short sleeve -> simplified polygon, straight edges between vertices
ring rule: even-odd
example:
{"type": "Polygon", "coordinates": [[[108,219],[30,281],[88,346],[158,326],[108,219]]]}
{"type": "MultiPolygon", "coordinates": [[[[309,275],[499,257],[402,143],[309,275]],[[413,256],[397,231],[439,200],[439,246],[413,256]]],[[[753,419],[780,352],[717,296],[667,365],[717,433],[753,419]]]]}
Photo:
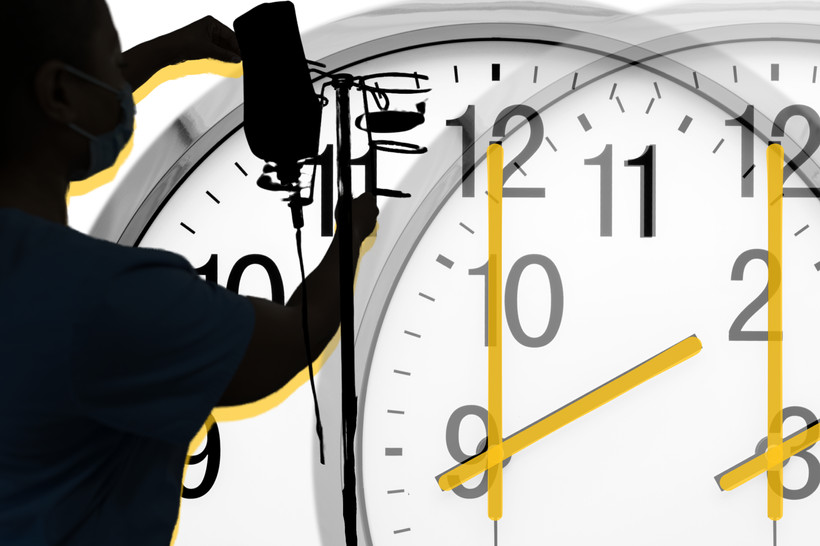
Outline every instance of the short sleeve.
{"type": "Polygon", "coordinates": [[[203,280],[182,256],[151,249],[126,249],[141,254],[96,286],[90,286],[83,296],[93,302],[75,325],[72,353],[74,390],[79,406],[89,417],[115,429],[179,444],[187,444],[199,429],[226,389],[246,351],[254,326],[254,311],[250,301],[212,282],[203,280]]]}

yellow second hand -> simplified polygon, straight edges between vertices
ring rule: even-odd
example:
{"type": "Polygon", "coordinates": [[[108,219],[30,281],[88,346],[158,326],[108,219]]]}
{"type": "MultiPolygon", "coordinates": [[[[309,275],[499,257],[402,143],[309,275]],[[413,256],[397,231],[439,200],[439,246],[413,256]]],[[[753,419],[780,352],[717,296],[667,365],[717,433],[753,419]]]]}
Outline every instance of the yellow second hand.
{"type": "Polygon", "coordinates": [[[502,233],[503,149],[501,145],[493,143],[488,148],[487,155],[488,177],[488,311],[488,429],[487,452],[488,496],[488,517],[495,522],[501,518],[503,511],[503,484],[502,387],[502,296],[501,283],[502,233]]]}
{"type": "Polygon", "coordinates": [[[774,521],[779,520],[783,514],[783,424],[782,411],[783,407],[782,392],[783,387],[782,370],[782,239],[783,173],[784,151],[780,144],[770,144],[767,149],[768,193],[768,242],[769,248],[768,281],[768,436],[767,508],[768,517],[774,521]]]}

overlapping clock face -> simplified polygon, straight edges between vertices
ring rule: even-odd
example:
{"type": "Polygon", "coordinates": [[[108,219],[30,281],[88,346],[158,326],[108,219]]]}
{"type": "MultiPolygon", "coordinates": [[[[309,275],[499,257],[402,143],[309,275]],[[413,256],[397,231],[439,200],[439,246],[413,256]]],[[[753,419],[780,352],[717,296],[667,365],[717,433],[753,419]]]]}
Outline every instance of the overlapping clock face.
{"type": "MultiPolygon", "coordinates": [[[[713,477],[754,455],[767,431],[767,217],[765,141],[751,137],[753,124],[697,92],[711,83],[706,75],[668,64],[668,76],[638,65],[616,70],[597,62],[603,76],[588,85],[577,85],[593,72],[576,71],[528,101],[468,104],[446,121],[453,142],[473,132],[476,117],[485,121],[475,148],[463,161],[478,160],[466,178],[458,163],[437,181],[445,198],[418,213],[424,223],[383,316],[372,357],[365,402],[362,460],[368,517],[374,545],[433,541],[518,544],[537,538],[558,543],[586,545],[621,539],[638,544],[734,543],[769,544],[773,525],[766,515],[765,482],[762,478],[732,492],[721,492],[713,477]],[[504,469],[504,514],[496,526],[488,518],[485,474],[443,494],[435,478],[487,445],[487,164],[481,160],[482,147],[501,139],[505,152],[503,284],[503,429],[508,437],[695,333],[704,346],[700,354],[514,455],[504,469]]],[[[813,368],[800,363],[813,352],[812,313],[818,303],[812,221],[819,211],[805,184],[792,175],[785,202],[784,285],[787,433],[812,423],[817,399],[813,368]]],[[[811,507],[820,469],[810,450],[786,468],[787,514],[778,527],[781,543],[812,535],[811,507]]],[[[775,140],[779,128],[815,127],[813,107],[782,102],[776,127],[762,127],[775,140]]],[[[543,62],[556,56],[546,48],[529,53],[510,90],[531,84],[543,62]]],[[[493,63],[458,64],[459,74],[492,80],[493,63]]],[[[482,57],[499,58],[500,44],[493,44],[482,57]]],[[[725,67],[756,76],[759,67],[725,67]]],[[[796,139],[805,149],[810,136],[796,139]]]]}
{"type": "MultiPolygon", "coordinates": [[[[362,540],[372,544],[691,544],[772,544],[775,531],[767,513],[766,477],[762,475],[731,491],[721,491],[714,477],[767,449],[769,382],[768,370],[769,255],[766,144],[780,140],[786,149],[782,270],[785,435],[811,424],[820,408],[814,359],[814,310],[820,306],[818,203],[812,188],[819,134],[815,26],[765,25],[715,29],[656,39],[639,50],[596,34],[543,25],[543,12],[517,13],[518,24],[471,24],[432,29],[423,26],[329,56],[327,66],[352,73],[417,72],[430,91],[419,98],[397,97],[390,108],[412,111],[423,100],[426,122],[398,138],[428,147],[426,155],[378,154],[378,185],[411,193],[408,199],[381,200],[377,242],[361,263],[357,285],[357,354],[361,371],[359,469],[362,540]],[[444,493],[435,478],[486,448],[488,414],[487,349],[488,236],[486,147],[499,141],[504,149],[503,244],[503,436],[508,437],[695,334],[703,347],[699,353],[517,452],[504,466],[503,517],[495,523],[487,517],[487,478],[483,473],[444,493]]],[[[213,129],[219,133],[140,231],[139,245],[167,248],[185,255],[204,275],[243,293],[272,297],[281,274],[285,295],[295,287],[298,275],[291,245],[267,234],[290,232],[287,208],[254,184],[261,165],[246,147],[239,110],[213,129]]],[[[293,476],[312,465],[274,448],[272,429],[311,444],[311,405],[303,387],[278,409],[247,421],[221,424],[222,454],[216,481],[204,497],[184,502],[178,544],[202,542],[202,523],[239,502],[250,514],[288,509],[261,488],[247,488],[250,477],[295,496],[307,490],[318,499],[311,541],[342,543],[322,521],[338,517],[339,505],[320,500],[338,494],[338,482],[323,468],[308,483],[293,476]],[[304,406],[300,422],[272,415],[296,400],[304,406]]],[[[785,514],[776,527],[777,544],[808,544],[815,535],[812,515],[820,506],[820,465],[810,445],[785,464],[785,514]]],[[[307,267],[315,266],[329,241],[319,205],[307,212],[307,267]]],[[[335,101],[329,92],[317,178],[332,170],[335,101]]],[[[319,396],[331,396],[338,382],[319,374],[319,396]]],[[[355,133],[353,158],[368,152],[364,133],[355,133]]],[[[192,465],[186,479],[192,488],[202,479],[202,469],[192,465]]],[[[367,169],[362,163],[353,170],[360,188],[367,169]]],[[[364,110],[354,101],[354,118],[364,110]]]]}

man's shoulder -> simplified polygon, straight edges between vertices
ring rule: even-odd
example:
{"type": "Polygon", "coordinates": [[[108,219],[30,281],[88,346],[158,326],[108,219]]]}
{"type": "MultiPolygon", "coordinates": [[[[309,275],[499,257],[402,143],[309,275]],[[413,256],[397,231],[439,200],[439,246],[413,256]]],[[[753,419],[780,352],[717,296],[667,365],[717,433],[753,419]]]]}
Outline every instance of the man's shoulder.
{"type": "Polygon", "coordinates": [[[177,253],[163,249],[156,248],[128,246],[87,235],[72,229],[70,236],[74,239],[74,243],[81,252],[106,258],[106,262],[109,267],[116,268],[150,265],[175,267],[189,270],[193,269],[189,261],[183,256],[177,253]]]}
{"type": "Polygon", "coordinates": [[[133,266],[144,262],[190,269],[191,265],[186,258],[176,253],[161,249],[133,247],[123,245],[80,232],[69,226],[57,224],[15,209],[0,208],[0,222],[7,237],[0,236],[0,242],[6,251],[11,251],[21,258],[29,254],[47,256],[54,260],[66,260],[75,267],[84,264],[93,267],[107,269],[133,266]]]}
{"type": "Polygon", "coordinates": [[[190,282],[197,274],[186,258],[173,252],[152,248],[130,247],[84,234],[68,226],[55,223],[17,211],[0,211],[0,281],[8,291],[35,291],[43,300],[52,301],[57,298],[71,308],[80,300],[86,308],[108,292],[120,294],[127,290],[135,295],[149,289],[157,291],[160,286],[190,282]]]}

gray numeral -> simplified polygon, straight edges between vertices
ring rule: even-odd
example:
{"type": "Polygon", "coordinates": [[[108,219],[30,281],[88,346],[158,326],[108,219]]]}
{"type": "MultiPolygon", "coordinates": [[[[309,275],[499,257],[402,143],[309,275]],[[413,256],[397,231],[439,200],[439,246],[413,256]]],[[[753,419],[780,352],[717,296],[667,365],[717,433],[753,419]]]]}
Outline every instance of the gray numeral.
{"type": "MultiPolygon", "coordinates": [[[[545,346],[554,339],[558,331],[562,320],[564,304],[563,286],[559,272],[554,262],[545,256],[537,254],[531,254],[521,257],[516,261],[511,269],[506,282],[504,301],[507,323],[516,341],[527,347],[535,348],[545,346]],[[542,267],[547,274],[550,287],[550,306],[548,323],[543,333],[534,337],[525,333],[521,324],[518,307],[518,296],[520,279],[523,272],[526,268],[533,265],[542,267]]],[[[467,271],[469,275],[484,275],[484,345],[487,346],[488,332],[488,262],[481,266],[467,271]]]]}
{"type": "MultiPolygon", "coordinates": [[[[487,446],[487,439],[486,434],[488,419],[488,413],[486,409],[477,405],[466,405],[456,409],[448,420],[446,431],[446,443],[449,453],[457,462],[461,463],[485,451],[487,446]],[[468,454],[463,451],[458,437],[463,420],[470,415],[478,417],[482,420],[486,436],[477,443],[474,453],[468,454]]],[[[454,488],[453,492],[458,496],[465,499],[476,499],[487,493],[487,474],[485,470],[479,484],[472,488],[461,485],[454,488]]],[[[512,457],[508,457],[503,461],[502,466],[506,467],[512,457]]]]}
{"type": "MultiPolygon", "coordinates": [[[[736,341],[768,341],[768,331],[759,331],[743,330],[743,328],[750,318],[766,304],[768,300],[768,282],[759,295],[748,305],[744,308],[733,322],[729,330],[729,340],[736,341]]],[[[731,276],[731,280],[743,280],[743,275],[747,264],[753,260],[761,260],[768,265],[768,251],[761,249],[750,249],[740,254],[733,265],[731,276]]]]}
{"type": "MultiPolygon", "coordinates": [[[[802,459],[806,462],[808,469],[808,475],[806,483],[802,488],[796,489],[790,489],[784,486],[783,491],[783,498],[791,500],[800,500],[806,498],[815,492],[820,484],[820,461],[812,454],[807,451],[816,444],[813,444],[794,456],[802,459]]],[[[783,409],[783,421],[790,417],[799,417],[803,419],[807,428],[817,422],[817,418],[809,409],[799,406],[792,406],[783,409]]],[[[755,450],[755,454],[760,455],[766,452],[768,445],[768,441],[765,436],[757,445],[755,450]]],[[[790,462],[791,458],[785,460],[783,464],[784,468],[790,462]]]]}

